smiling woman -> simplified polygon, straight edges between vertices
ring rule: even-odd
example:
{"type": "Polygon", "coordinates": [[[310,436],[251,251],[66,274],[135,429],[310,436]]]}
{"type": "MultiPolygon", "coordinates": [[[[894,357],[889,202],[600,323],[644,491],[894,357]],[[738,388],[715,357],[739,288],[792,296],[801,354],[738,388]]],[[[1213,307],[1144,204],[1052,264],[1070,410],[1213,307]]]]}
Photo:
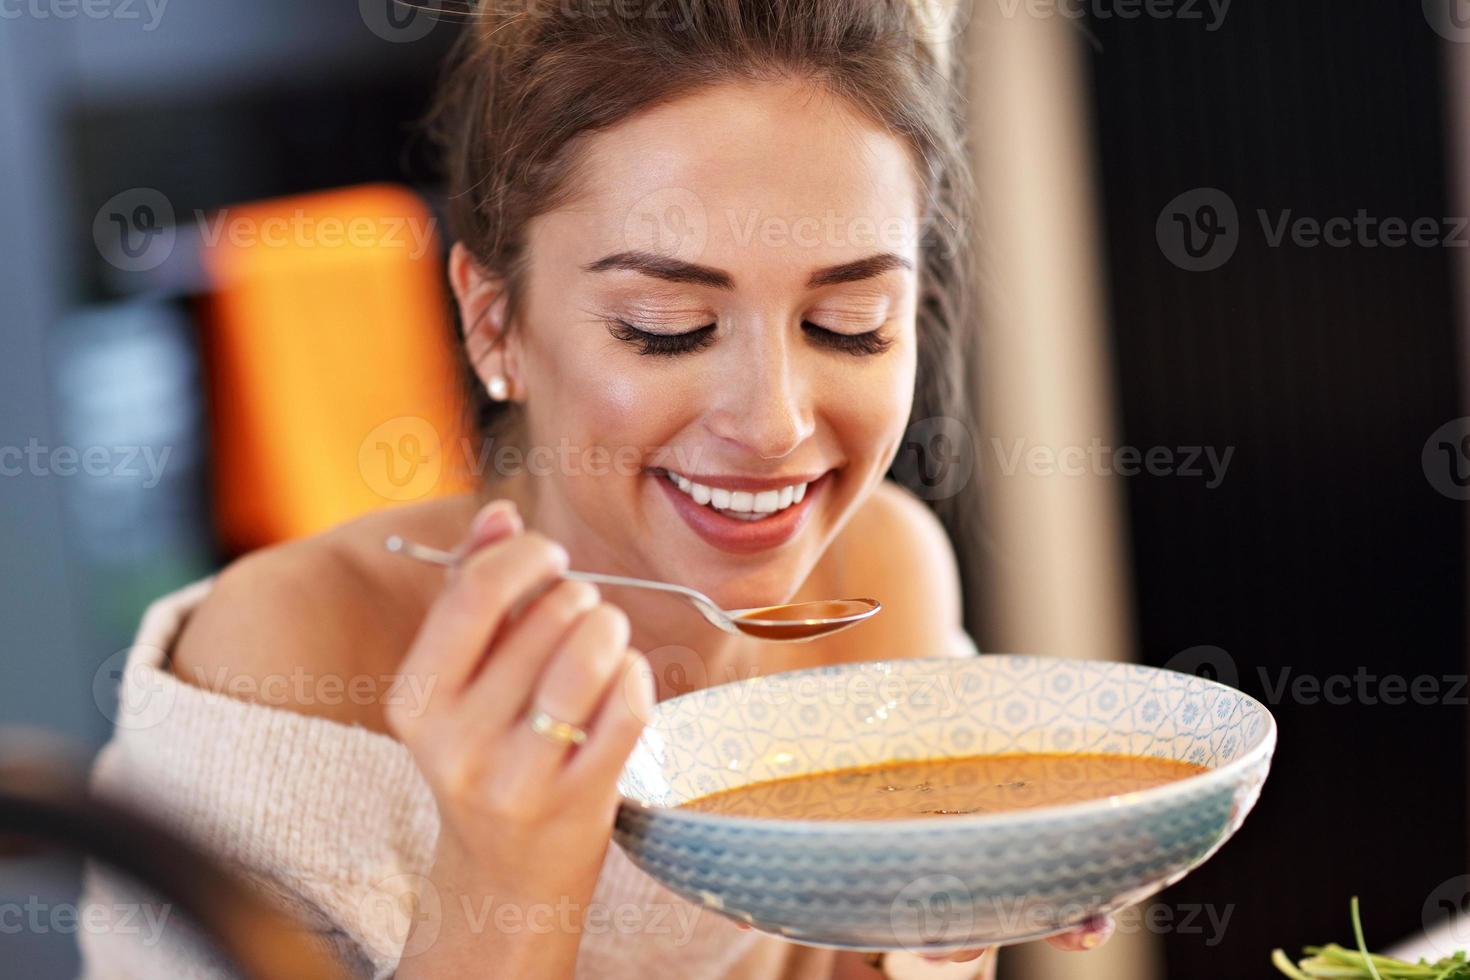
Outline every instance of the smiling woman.
{"type": "MultiPolygon", "coordinates": [[[[849,660],[974,653],[962,629],[955,555],[932,510],[886,479],[913,419],[968,418],[961,380],[968,337],[965,167],[955,90],[930,3],[919,0],[725,0],[669,4],[530,0],[509,12],[489,3],[467,24],[432,121],[446,153],[454,238],[449,265],[475,418],[484,436],[528,450],[564,445],[629,465],[495,473],[476,494],[401,507],[241,559],[212,581],[160,601],[144,624],[129,670],[170,697],[165,718],[125,725],[97,763],[100,789],[146,796],[306,912],[329,944],[367,976],[461,977],[494,961],[499,978],[819,978],[872,968],[859,959],[755,934],[656,885],[609,845],[620,773],[656,698],[754,674],[849,660]],[[881,598],[884,614],[842,635],[789,648],[713,631],[695,612],[661,595],[558,579],[568,567],[683,583],[734,609],[857,594],[881,598]],[[691,931],[596,928],[628,903],[691,913],[691,931]],[[450,575],[383,554],[390,533],[458,552],[450,575]],[[360,678],[396,678],[365,700],[326,696],[327,685],[268,683],[301,672],[349,691],[360,678]],[[511,904],[522,924],[561,908],[555,928],[509,928],[485,903],[511,904]]],[[[186,957],[171,945],[124,957],[104,931],[86,936],[90,975],[179,975],[186,957]]]]}

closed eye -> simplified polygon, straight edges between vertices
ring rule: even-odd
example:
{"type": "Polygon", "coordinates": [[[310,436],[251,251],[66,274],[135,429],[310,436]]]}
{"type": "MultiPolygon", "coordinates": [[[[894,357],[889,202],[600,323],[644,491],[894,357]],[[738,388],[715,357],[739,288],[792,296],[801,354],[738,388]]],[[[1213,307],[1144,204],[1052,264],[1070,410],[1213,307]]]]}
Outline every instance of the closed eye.
{"type": "Polygon", "coordinates": [[[881,335],[880,328],[857,334],[848,334],[830,330],[808,321],[803,321],[802,326],[805,333],[816,343],[837,350],[856,355],[867,356],[882,354],[892,345],[892,340],[881,335]]]}
{"type": "Polygon", "coordinates": [[[642,329],[620,319],[608,319],[609,330],[614,337],[633,346],[640,355],[663,356],[672,356],[699,351],[713,343],[716,324],[711,323],[691,331],[672,334],[658,333],[642,329]]]}

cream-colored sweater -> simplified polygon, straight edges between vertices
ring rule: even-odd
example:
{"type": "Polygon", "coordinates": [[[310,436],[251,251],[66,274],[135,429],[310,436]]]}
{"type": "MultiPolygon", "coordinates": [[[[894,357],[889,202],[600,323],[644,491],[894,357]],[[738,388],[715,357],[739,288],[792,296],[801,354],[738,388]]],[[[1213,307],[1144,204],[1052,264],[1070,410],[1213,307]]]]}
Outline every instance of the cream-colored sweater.
{"type": "MultiPolygon", "coordinates": [[[[404,951],[401,922],[387,914],[409,877],[427,872],[439,828],[436,804],[405,746],[368,729],[219,695],[185,683],[169,672],[168,651],[184,620],[213,584],[207,579],[155,601],[147,610],[128,656],[114,735],[95,761],[91,782],[97,793],[146,808],[177,830],[220,856],[294,912],[322,943],[363,977],[391,978],[404,951]]],[[[831,974],[834,954],[739,929],[728,920],[680,897],[644,874],[614,843],[609,845],[583,931],[576,975],[579,980],[826,980],[831,974]]],[[[84,980],[213,980],[230,975],[188,924],[145,899],[111,872],[89,864],[82,899],[89,927],[79,930],[84,980]]],[[[528,929],[490,908],[484,922],[528,929]]],[[[497,976],[489,962],[480,977],[497,976]]]]}

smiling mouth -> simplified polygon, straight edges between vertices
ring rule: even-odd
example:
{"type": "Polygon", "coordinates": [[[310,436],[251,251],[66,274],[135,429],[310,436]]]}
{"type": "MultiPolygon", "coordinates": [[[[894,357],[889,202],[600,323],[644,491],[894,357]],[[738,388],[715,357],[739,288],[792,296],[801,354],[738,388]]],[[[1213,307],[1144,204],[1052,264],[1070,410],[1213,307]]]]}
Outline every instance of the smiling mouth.
{"type": "Polygon", "coordinates": [[[708,508],[726,517],[753,522],[769,518],[801,502],[804,498],[811,481],[758,491],[733,490],[702,484],[667,469],[660,469],[656,472],[697,504],[708,508]]]}

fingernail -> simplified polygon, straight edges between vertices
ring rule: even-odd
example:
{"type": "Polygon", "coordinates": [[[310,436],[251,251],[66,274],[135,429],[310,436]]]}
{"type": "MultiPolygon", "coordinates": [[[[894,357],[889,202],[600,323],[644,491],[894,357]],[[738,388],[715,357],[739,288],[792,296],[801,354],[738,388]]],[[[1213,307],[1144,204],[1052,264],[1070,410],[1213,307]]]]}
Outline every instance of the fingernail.
{"type": "Polygon", "coordinates": [[[1095,949],[1106,943],[1111,936],[1114,928],[1114,922],[1109,916],[1090,918],[1081,929],[1076,941],[1077,947],[1084,951],[1095,949]]]}
{"type": "Polygon", "coordinates": [[[470,548],[475,547],[483,543],[502,537],[516,529],[519,523],[519,517],[514,502],[508,499],[501,498],[490,502],[478,512],[472,523],[470,535],[470,548]]]}

